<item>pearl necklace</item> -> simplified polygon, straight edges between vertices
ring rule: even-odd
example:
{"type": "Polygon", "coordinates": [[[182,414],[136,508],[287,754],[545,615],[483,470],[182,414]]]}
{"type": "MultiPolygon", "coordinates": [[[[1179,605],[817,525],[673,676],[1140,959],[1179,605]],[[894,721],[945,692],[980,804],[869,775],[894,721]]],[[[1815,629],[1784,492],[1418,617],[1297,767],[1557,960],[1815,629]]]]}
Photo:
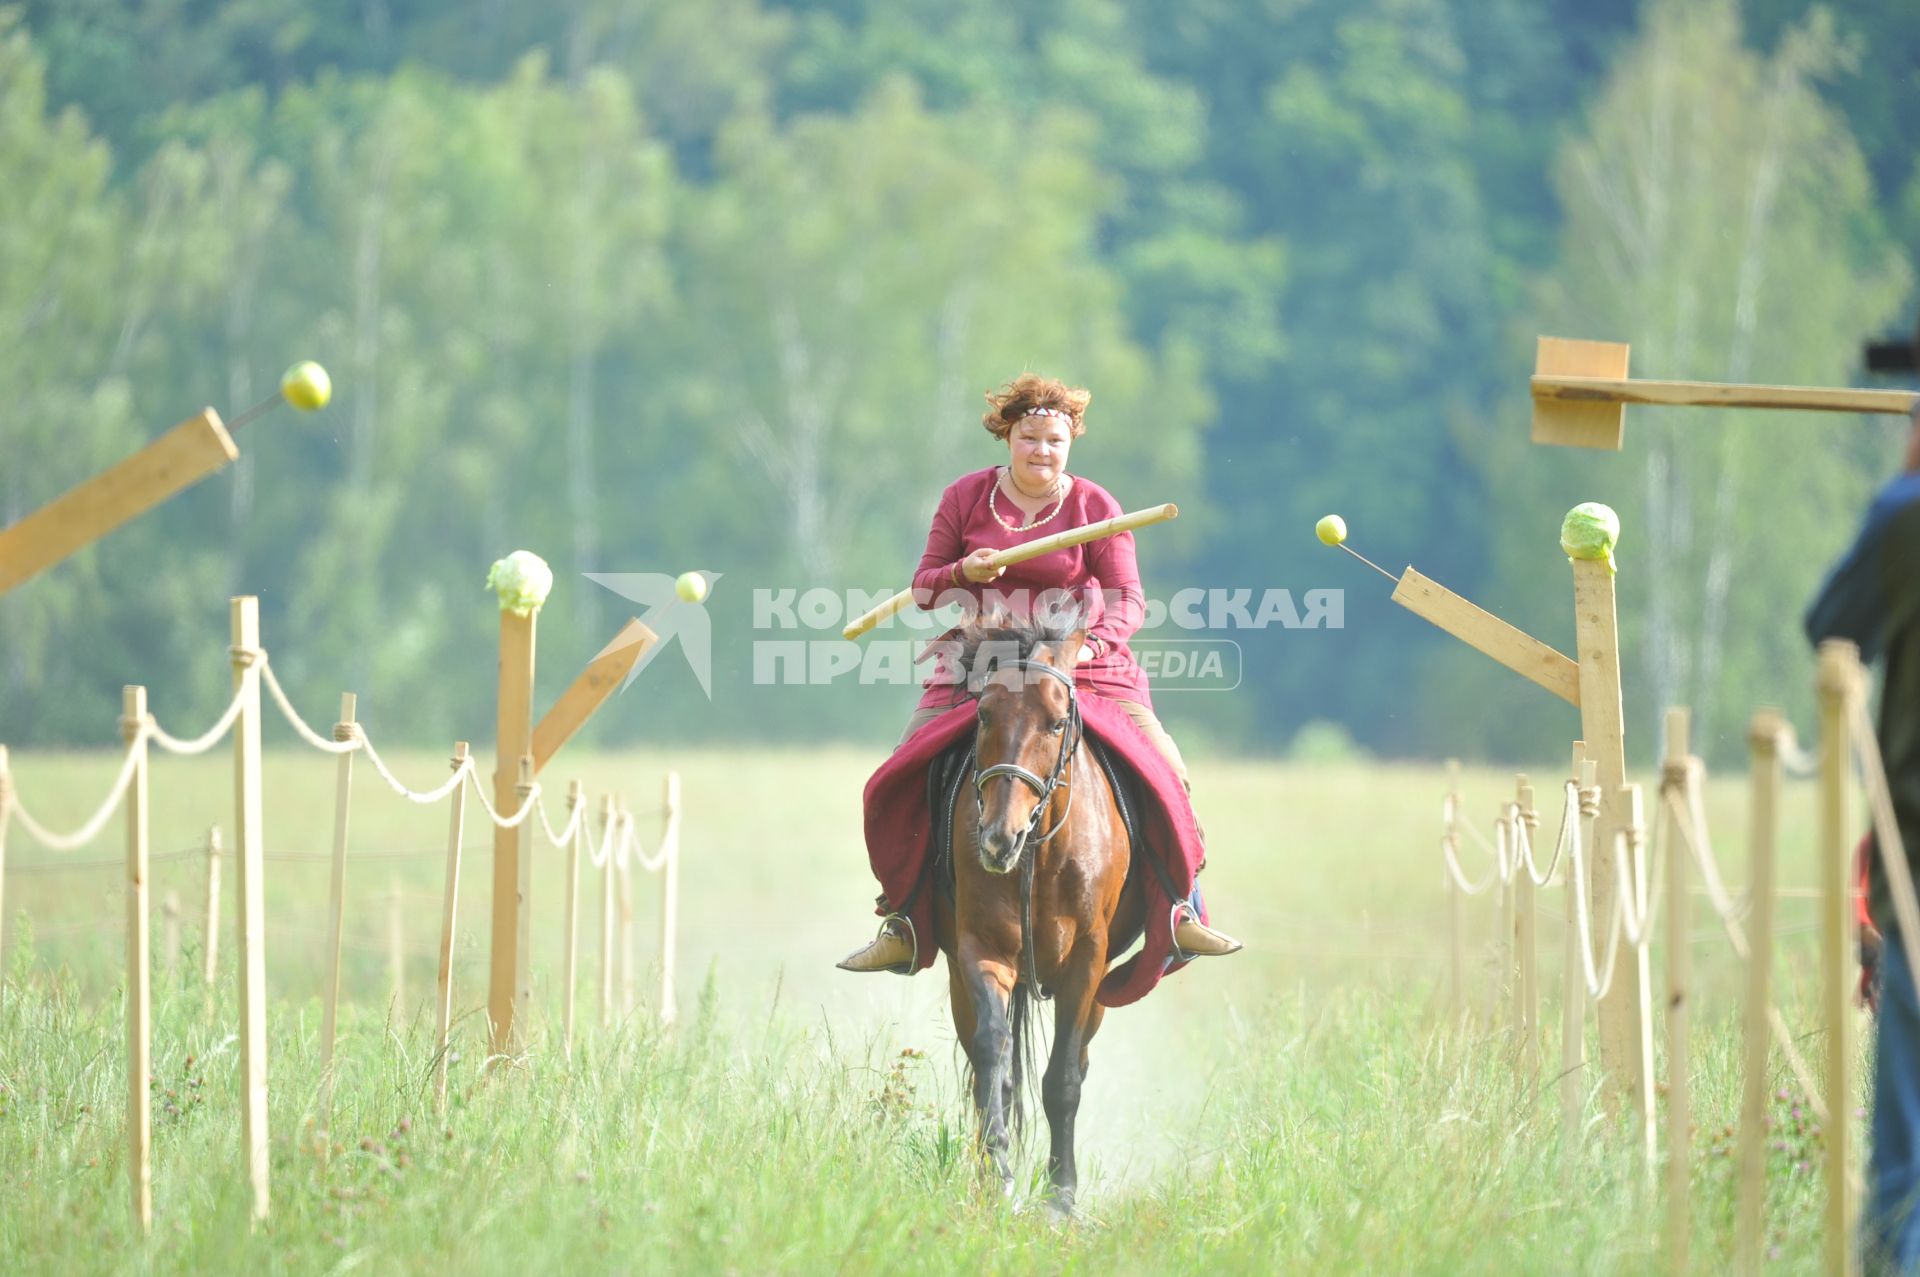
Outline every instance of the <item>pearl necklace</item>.
{"type": "MultiPolygon", "coordinates": [[[[990,512],[1002,527],[1011,532],[1025,532],[1040,527],[1053,520],[1064,508],[1064,491],[1059,491],[1056,498],[1058,503],[1052,513],[1042,518],[1018,525],[1009,522],[1000,515],[997,506],[997,494],[999,486],[999,477],[997,474],[989,495],[990,512]]],[[[1063,488],[1065,477],[1063,473],[1062,483],[1055,486],[1057,490],[1063,488]]]]}

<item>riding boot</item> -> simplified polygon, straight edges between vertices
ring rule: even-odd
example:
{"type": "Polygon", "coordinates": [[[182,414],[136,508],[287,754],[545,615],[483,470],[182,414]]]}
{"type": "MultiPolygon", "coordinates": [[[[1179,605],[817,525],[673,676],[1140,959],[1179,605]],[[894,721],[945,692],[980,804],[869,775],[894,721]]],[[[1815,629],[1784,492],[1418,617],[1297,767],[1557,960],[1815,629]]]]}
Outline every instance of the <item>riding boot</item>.
{"type": "Polygon", "coordinates": [[[1244,946],[1240,941],[1199,921],[1190,908],[1182,906],[1173,933],[1175,947],[1183,957],[1224,956],[1240,951],[1244,946]]]}
{"type": "Polygon", "coordinates": [[[840,969],[857,973],[886,972],[911,975],[917,965],[917,945],[911,922],[902,915],[894,914],[885,918],[875,939],[836,964],[840,969]]]}

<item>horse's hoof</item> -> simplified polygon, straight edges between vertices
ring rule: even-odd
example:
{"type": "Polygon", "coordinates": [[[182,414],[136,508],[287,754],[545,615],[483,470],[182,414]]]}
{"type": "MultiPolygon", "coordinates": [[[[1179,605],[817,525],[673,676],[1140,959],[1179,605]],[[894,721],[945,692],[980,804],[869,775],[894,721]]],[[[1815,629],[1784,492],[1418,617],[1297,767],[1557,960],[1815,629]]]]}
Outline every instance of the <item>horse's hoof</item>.
{"type": "Polygon", "coordinates": [[[1064,1227],[1074,1221],[1074,1202],[1072,1193],[1056,1191],[1047,1195],[1043,1204],[1047,1214],[1048,1221],[1056,1227],[1064,1227]]]}

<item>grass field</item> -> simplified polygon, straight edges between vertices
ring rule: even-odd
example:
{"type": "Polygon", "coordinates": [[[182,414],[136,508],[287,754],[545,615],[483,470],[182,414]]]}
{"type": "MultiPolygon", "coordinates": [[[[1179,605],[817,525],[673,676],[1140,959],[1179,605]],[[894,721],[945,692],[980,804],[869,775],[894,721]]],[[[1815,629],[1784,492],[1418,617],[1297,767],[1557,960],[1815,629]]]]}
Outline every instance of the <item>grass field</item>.
{"type": "MultiPolygon", "coordinates": [[[[537,1044],[520,1066],[480,1080],[487,831],[470,812],[451,1107],[436,1119],[428,1079],[443,808],[410,808],[369,777],[356,788],[354,851],[426,855],[357,861],[350,870],[346,1014],[329,1157],[314,1133],[325,864],[274,862],[268,880],[273,1217],[250,1231],[239,1165],[230,961],[210,1011],[196,979],[201,862],[193,855],[155,867],[155,905],[172,888],[187,905],[183,969],[156,977],[154,1236],[142,1245],[128,1222],[121,1127],[120,888],[112,870],[36,870],[53,859],[14,834],[6,887],[8,981],[0,1005],[0,1253],[9,1272],[1170,1272],[1636,1272],[1658,1268],[1659,1199],[1598,1110],[1570,1171],[1561,1153],[1551,1082],[1515,1070],[1505,1033],[1445,1012],[1446,916],[1436,855],[1441,773],[1428,767],[1201,761],[1195,797],[1211,836],[1207,892],[1221,922],[1251,940],[1242,956],[1198,964],[1105,1021],[1081,1108],[1082,1218],[1063,1230],[979,1193],[970,1156],[971,1124],[941,978],[846,977],[830,964],[872,927],[857,800],[872,754],[840,751],[579,755],[559,771],[652,808],[667,764],[684,775],[681,1023],[655,1027],[649,975],[636,1014],[584,1035],[571,1064],[558,1055],[559,853],[543,852],[536,887],[537,1044]],[[385,893],[401,890],[408,956],[400,998],[387,972],[385,893]]],[[[1738,972],[1702,901],[1695,906],[1696,1266],[1727,1267],[1733,1186],[1724,1130],[1738,1107],[1738,972]]],[[[1773,1156],[1768,1242],[1784,1272],[1818,1268],[1817,1136],[1787,1100],[1773,1156]]],[[[324,852],[331,832],[332,765],[291,752],[268,759],[268,852],[324,852]]],[[[230,763],[222,757],[154,766],[154,849],[190,849],[230,810],[230,763]]],[[[107,757],[17,755],[20,791],[40,816],[64,827],[84,815],[112,775],[107,757]]],[[[1782,1001],[1811,1058],[1819,1036],[1804,993],[1813,963],[1812,901],[1780,903],[1782,1001]]],[[[1782,885],[1810,883],[1812,791],[1791,788],[1784,813],[1782,885]]],[[[1740,883],[1741,786],[1715,781],[1708,804],[1731,879],[1740,883]]],[[[1469,809],[1487,824],[1512,775],[1468,771],[1469,809]]],[[[1474,910],[1471,988],[1486,1002],[1488,911],[1474,910]]],[[[657,888],[641,882],[641,946],[651,968],[657,888]]],[[[442,757],[395,759],[417,786],[445,775],[442,757]]],[[[1557,989],[1558,923],[1542,923],[1545,987],[1557,989]]],[[[1045,1125],[1036,1114],[1023,1165],[1041,1165],[1045,1125]]],[[[81,860],[116,855],[113,831],[81,860]]]]}

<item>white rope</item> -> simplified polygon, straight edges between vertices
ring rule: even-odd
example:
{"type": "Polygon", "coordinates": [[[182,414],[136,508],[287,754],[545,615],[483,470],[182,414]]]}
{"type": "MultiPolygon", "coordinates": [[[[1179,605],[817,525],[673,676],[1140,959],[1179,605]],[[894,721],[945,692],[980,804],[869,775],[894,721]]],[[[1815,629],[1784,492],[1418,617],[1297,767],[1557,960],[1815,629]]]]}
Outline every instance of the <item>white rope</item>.
{"type": "Polygon", "coordinates": [[[1566,849],[1573,808],[1563,808],[1563,817],[1553,856],[1545,871],[1539,870],[1533,848],[1532,834],[1524,812],[1516,801],[1509,804],[1510,819],[1517,834],[1518,862],[1525,865],[1530,878],[1536,887],[1549,885],[1566,849]]]}
{"type": "Polygon", "coordinates": [[[1818,773],[1820,759],[1818,753],[1805,752],[1798,744],[1797,737],[1791,724],[1783,722],[1777,742],[1778,751],[1783,770],[1789,775],[1802,778],[1814,776],[1818,773]]]}
{"type": "Polygon", "coordinates": [[[614,841],[619,835],[621,825],[628,817],[621,813],[615,812],[611,819],[605,822],[597,848],[590,838],[588,845],[589,862],[592,868],[601,869],[607,864],[608,856],[613,853],[614,841]]]}
{"type": "Polygon", "coordinates": [[[664,834],[656,854],[649,859],[640,843],[637,831],[637,822],[629,815],[627,838],[634,863],[641,872],[650,873],[656,872],[666,864],[669,847],[664,834]]]}
{"type": "Polygon", "coordinates": [[[208,751],[224,737],[237,719],[246,702],[249,689],[247,681],[255,676],[253,666],[243,671],[242,685],[235,690],[229,705],[215,724],[199,736],[189,739],[178,738],[165,731],[150,714],[148,722],[150,739],[164,750],[174,755],[197,755],[208,751]]]}
{"type": "Polygon", "coordinates": [[[149,732],[149,724],[143,720],[128,747],[120,771],[102,804],[80,828],[71,834],[59,834],[50,829],[33,816],[22,803],[12,783],[10,772],[0,765],[0,802],[19,820],[21,828],[31,837],[50,850],[65,852],[76,850],[92,842],[113,816],[133,778],[149,732]]]}
{"type": "Polygon", "coordinates": [[[556,832],[542,803],[537,807],[540,823],[547,838],[553,847],[563,847],[571,840],[581,824],[584,802],[572,804],[567,823],[560,831],[556,832]]]}
{"type": "Polygon", "coordinates": [[[1458,835],[1449,832],[1442,835],[1441,846],[1445,867],[1456,888],[1468,896],[1476,896],[1488,890],[1499,877],[1499,863],[1490,866],[1486,876],[1477,884],[1469,883],[1457,860],[1458,835]]]}
{"type": "Polygon", "coordinates": [[[468,768],[466,775],[472,782],[474,791],[490,820],[499,828],[514,828],[525,822],[534,811],[542,788],[537,781],[533,783],[516,813],[511,818],[503,818],[493,806],[473,770],[468,768]]]}
{"type": "Polygon", "coordinates": [[[309,745],[327,754],[338,755],[352,752],[360,747],[360,740],[335,741],[325,738],[311,728],[295,709],[275,676],[265,651],[260,649],[256,654],[255,668],[263,675],[265,684],[287,721],[309,745]]]}
{"type": "Polygon", "coordinates": [[[355,743],[364,748],[367,758],[376,772],[394,794],[414,804],[425,805],[436,803],[451,794],[476,767],[473,755],[465,756],[447,780],[429,791],[414,791],[403,784],[390,769],[359,725],[355,724],[345,725],[352,732],[355,743]]]}

